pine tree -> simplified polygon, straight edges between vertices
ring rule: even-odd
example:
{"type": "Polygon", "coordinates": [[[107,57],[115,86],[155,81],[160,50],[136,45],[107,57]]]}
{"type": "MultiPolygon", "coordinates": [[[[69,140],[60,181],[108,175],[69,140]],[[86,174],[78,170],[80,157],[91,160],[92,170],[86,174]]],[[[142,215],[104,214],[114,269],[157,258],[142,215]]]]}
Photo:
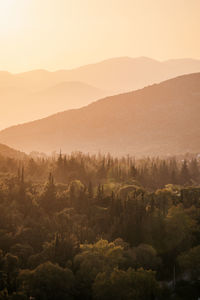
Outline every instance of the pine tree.
{"type": "Polygon", "coordinates": [[[189,168],[191,176],[192,179],[197,182],[199,178],[199,168],[198,163],[196,158],[194,158],[190,163],[189,168]]]}
{"type": "Polygon", "coordinates": [[[188,165],[186,160],[184,160],[182,164],[181,170],[180,173],[180,183],[184,185],[184,184],[189,183],[190,177],[189,171],[188,169],[188,165]]]}

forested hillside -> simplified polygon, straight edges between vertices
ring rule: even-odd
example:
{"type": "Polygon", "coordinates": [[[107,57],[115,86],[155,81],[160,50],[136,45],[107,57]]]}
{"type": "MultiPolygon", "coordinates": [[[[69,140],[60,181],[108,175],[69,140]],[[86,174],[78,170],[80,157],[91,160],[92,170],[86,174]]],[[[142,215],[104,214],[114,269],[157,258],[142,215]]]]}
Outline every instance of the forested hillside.
{"type": "Polygon", "coordinates": [[[118,158],[107,155],[86,155],[79,152],[69,155],[59,154],[49,158],[35,154],[35,158],[30,157],[10,159],[9,165],[5,160],[5,156],[0,158],[0,300],[21,300],[36,299],[43,300],[88,299],[150,300],[154,299],[163,300],[175,299],[196,300],[200,290],[199,282],[200,270],[200,162],[198,154],[189,154],[176,157],[136,159],[130,156],[118,158]]]}
{"type": "Polygon", "coordinates": [[[147,0],[74,0],[0,0],[0,202],[0,300],[200,300],[200,41],[199,37],[200,21],[200,0],[181,1],[147,0]]]}

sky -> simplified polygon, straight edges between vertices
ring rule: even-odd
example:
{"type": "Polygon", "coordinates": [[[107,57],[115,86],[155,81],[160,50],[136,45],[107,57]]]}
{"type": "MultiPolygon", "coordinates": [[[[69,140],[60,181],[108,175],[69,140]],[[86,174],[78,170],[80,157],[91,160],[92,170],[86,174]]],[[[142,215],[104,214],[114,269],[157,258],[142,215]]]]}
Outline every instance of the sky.
{"type": "Polygon", "coordinates": [[[114,57],[123,56],[129,56],[134,57],[145,56],[160,60],[165,60],[173,58],[200,58],[200,0],[0,0],[0,70],[5,70],[16,73],[34,69],[45,69],[49,70],[68,69],[114,57]]]}

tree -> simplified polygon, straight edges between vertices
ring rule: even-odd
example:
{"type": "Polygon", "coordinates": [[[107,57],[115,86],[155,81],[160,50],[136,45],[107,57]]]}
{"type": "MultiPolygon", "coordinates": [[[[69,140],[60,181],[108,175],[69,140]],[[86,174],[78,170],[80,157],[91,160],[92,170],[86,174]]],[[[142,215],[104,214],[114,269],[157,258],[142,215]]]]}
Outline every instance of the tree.
{"type": "Polygon", "coordinates": [[[54,178],[52,174],[50,172],[49,175],[48,181],[45,186],[44,191],[41,197],[41,205],[44,209],[46,212],[51,213],[56,210],[57,201],[56,200],[56,187],[54,183],[54,178]]]}
{"type": "Polygon", "coordinates": [[[127,261],[126,263],[129,268],[130,266],[136,269],[141,268],[141,267],[148,270],[149,269],[156,270],[160,267],[161,263],[161,259],[157,256],[156,250],[150,245],[145,244],[141,244],[137,247],[131,248],[128,249],[126,253],[127,261]]]}
{"type": "Polygon", "coordinates": [[[190,178],[190,176],[187,162],[188,161],[184,160],[181,167],[180,176],[180,183],[184,185],[185,184],[189,182],[190,178]]]}
{"type": "Polygon", "coordinates": [[[199,169],[198,163],[196,158],[194,158],[190,163],[189,168],[191,176],[192,179],[196,182],[198,181],[199,177],[200,174],[199,169]]]}
{"type": "Polygon", "coordinates": [[[70,182],[69,187],[69,192],[70,202],[71,206],[76,207],[76,208],[80,206],[81,206],[80,199],[81,201],[80,196],[81,192],[85,191],[85,187],[80,180],[74,180],[70,182]]]}
{"type": "Polygon", "coordinates": [[[5,256],[4,270],[7,276],[7,286],[8,294],[10,294],[14,291],[16,290],[16,279],[18,274],[19,268],[18,269],[19,264],[18,257],[13,255],[9,253],[8,252],[5,256]]]}
{"type": "Polygon", "coordinates": [[[110,243],[106,240],[100,240],[94,244],[86,244],[82,245],[81,249],[81,253],[75,256],[74,262],[74,266],[77,271],[76,273],[77,283],[77,288],[79,291],[81,297],[85,296],[86,298],[91,296],[90,294],[91,288],[96,276],[99,272],[103,272],[108,270],[112,270],[113,268],[118,266],[122,264],[124,260],[123,255],[123,250],[122,246],[117,246],[113,243],[110,243]]]}
{"type": "Polygon", "coordinates": [[[155,196],[156,206],[157,206],[164,217],[168,214],[168,210],[170,206],[171,208],[172,196],[173,196],[171,191],[169,189],[165,188],[164,189],[156,191],[155,196]]]}
{"type": "Polygon", "coordinates": [[[63,269],[57,265],[47,262],[42,264],[32,271],[24,270],[20,272],[18,279],[19,285],[19,289],[26,290],[27,296],[32,296],[39,300],[56,300],[54,299],[65,300],[72,299],[72,290],[74,283],[74,278],[73,274],[71,270],[67,268],[63,269]]]}
{"type": "Polygon", "coordinates": [[[190,276],[194,279],[198,279],[198,278],[200,275],[200,246],[196,246],[196,247],[190,249],[189,251],[185,252],[178,257],[178,262],[182,270],[183,271],[188,272],[190,276]]]}
{"type": "Polygon", "coordinates": [[[19,260],[19,263],[21,267],[25,267],[27,262],[28,257],[33,254],[33,249],[30,245],[26,244],[18,244],[20,243],[13,245],[10,250],[12,254],[17,256],[19,260]]]}
{"type": "Polygon", "coordinates": [[[178,207],[173,207],[169,209],[169,212],[165,220],[165,227],[163,239],[163,243],[161,251],[162,259],[165,265],[165,268],[163,268],[163,275],[173,279],[176,266],[176,258],[181,252],[185,251],[191,247],[196,229],[196,223],[184,210],[181,206],[178,207]]]}
{"type": "Polygon", "coordinates": [[[44,261],[50,261],[54,263],[58,263],[60,266],[64,267],[66,266],[68,262],[72,260],[74,256],[78,252],[79,248],[79,244],[76,238],[73,234],[61,233],[62,234],[57,233],[54,239],[50,242],[46,242],[44,245],[44,249],[40,256],[42,256],[44,261]]]}
{"type": "Polygon", "coordinates": [[[186,213],[183,209],[183,208],[179,206],[180,207],[171,207],[165,221],[166,230],[165,245],[165,251],[171,251],[175,254],[174,255],[189,248],[190,248],[192,240],[192,234],[195,230],[196,226],[196,222],[188,215],[186,213]]]}
{"type": "Polygon", "coordinates": [[[155,278],[155,273],[152,271],[146,271],[142,269],[136,271],[130,268],[126,271],[115,268],[111,273],[102,272],[98,274],[93,285],[93,291],[94,299],[99,300],[108,300],[112,299],[119,300],[151,300],[155,298],[159,291],[158,284],[155,278]]]}

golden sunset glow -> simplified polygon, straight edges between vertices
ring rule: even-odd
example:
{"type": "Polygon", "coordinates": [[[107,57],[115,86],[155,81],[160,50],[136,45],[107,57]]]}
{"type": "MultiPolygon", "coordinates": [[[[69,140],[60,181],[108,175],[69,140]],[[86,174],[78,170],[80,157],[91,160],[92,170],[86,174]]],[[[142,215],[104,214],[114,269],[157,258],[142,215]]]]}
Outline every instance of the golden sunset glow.
{"type": "Polygon", "coordinates": [[[0,300],[76,300],[80,299],[99,300],[164,300],[168,299],[195,300],[200,299],[200,117],[200,0],[0,0],[0,300]]]}
{"type": "Polygon", "coordinates": [[[0,72],[0,98],[1,102],[0,129],[16,124],[33,120],[68,109],[81,107],[105,96],[133,90],[180,75],[199,71],[200,45],[199,33],[200,25],[199,13],[200,9],[200,0],[185,1],[179,0],[63,0],[0,0],[0,72]],[[72,70],[81,66],[84,68],[72,70]],[[14,105],[15,110],[9,110],[14,105]],[[66,70],[61,72],[54,72],[59,70],[66,70]],[[174,58],[176,61],[167,61],[174,58]]]}
{"type": "Polygon", "coordinates": [[[51,70],[71,68],[90,63],[96,62],[107,58],[121,56],[129,56],[133,57],[144,56],[162,60],[173,58],[200,58],[200,41],[199,36],[200,20],[199,16],[200,6],[200,0],[183,1],[179,0],[170,1],[160,0],[108,0],[29,0],[0,0],[0,69],[15,72],[20,72],[33,69],[47,69],[51,70]]]}
{"type": "Polygon", "coordinates": [[[23,30],[26,24],[25,23],[25,13],[26,5],[27,1],[23,0],[24,1],[10,0],[1,0],[0,3],[0,27],[1,39],[6,36],[8,40],[8,38],[13,36],[13,34],[17,34],[19,30],[23,30]]]}

